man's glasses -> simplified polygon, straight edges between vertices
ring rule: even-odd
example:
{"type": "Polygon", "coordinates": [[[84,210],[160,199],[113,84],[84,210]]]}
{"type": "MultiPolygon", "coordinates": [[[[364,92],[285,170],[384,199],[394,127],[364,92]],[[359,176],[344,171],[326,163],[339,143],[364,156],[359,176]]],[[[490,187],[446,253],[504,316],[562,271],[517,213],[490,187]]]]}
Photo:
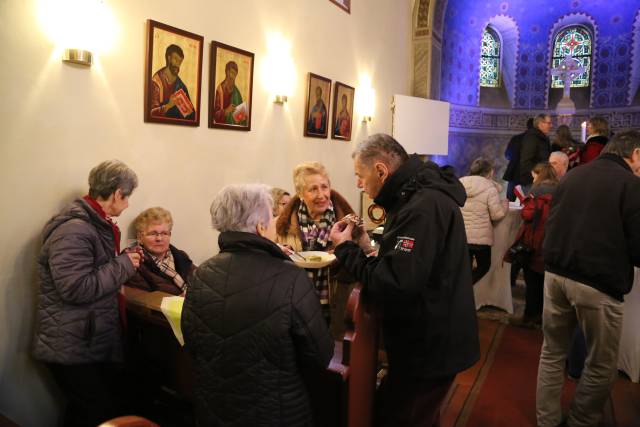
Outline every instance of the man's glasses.
{"type": "Polygon", "coordinates": [[[153,232],[144,233],[146,237],[150,237],[157,238],[157,237],[166,238],[170,236],[171,234],[171,232],[157,232],[153,231],[153,232]]]}

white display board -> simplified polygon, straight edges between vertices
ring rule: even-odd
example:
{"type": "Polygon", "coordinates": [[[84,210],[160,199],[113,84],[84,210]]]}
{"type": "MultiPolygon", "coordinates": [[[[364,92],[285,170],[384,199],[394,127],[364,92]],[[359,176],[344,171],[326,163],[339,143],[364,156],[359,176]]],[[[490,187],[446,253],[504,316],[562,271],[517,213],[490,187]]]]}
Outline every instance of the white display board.
{"type": "Polygon", "coordinates": [[[405,149],[409,154],[438,155],[448,155],[449,116],[450,104],[446,102],[401,95],[394,95],[393,108],[393,122],[392,135],[405,149]]]}

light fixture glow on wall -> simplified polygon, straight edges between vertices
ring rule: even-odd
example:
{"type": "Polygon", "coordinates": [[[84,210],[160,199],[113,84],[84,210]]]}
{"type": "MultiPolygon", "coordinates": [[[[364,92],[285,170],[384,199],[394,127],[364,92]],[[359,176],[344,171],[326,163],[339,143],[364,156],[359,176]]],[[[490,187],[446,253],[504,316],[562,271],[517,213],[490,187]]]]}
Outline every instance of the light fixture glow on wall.
{"type": "Polygon", "coordinates": [[[371,122],[373,114],[375,110],[375,91],[371,85],[371,78],[367,75],[363,75],[360,79],[360,83],[356,91],[356,107],[358,114],[362,117],[362,121],[364,124],[371,122]]]}
{"type": "Polygon", "coordinates": [[[91,66],[94,56],[109,50],[114,43],[118,31],[118,27],[112,12],[103,0],[39,0],[38,7],[39,22],[43,30],[58,50],[63,51],[63,61],[91,66]]]}
{"type": "Polygon", "coordinates": [[[281,35],[282,34],[274,33],[267,36],[267,42],[268,52],[264,62],[263,77],[264,84],[274,100],[274,102],[281,105],[285,103],[292,92],[295,85],[295,66],[291,54],[291,47],[290,42],[281,35]]]}

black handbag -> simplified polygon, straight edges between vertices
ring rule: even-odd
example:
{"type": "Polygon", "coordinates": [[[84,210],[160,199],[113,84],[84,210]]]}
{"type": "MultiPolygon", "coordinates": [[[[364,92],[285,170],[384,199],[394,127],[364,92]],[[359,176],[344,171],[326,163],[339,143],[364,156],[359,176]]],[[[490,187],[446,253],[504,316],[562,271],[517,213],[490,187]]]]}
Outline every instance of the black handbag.
{"type": "Polygon", "coordinates": [[[529,262],[534,251],[533,248],[526,244],[520,240],[517,240],[508,250],[504,260],[507,262],[516,263],[522,265],[527,265],[529,262]]]}

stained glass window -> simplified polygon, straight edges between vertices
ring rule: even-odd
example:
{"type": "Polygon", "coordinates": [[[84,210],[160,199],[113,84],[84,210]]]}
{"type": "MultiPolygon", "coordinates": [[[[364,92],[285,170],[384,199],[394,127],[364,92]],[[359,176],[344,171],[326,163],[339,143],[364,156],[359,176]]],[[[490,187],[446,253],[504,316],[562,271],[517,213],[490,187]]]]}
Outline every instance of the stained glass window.
{"type": "Polygon", "coordinates": [[[491,28],[487,27],[483,33],[482,41],[480,65],[480,87],[500,87],[500,41],[498,35],[491,28]]]}
{"type": "MultiPolygon", "coordinates": [[[[564,29],[557,34],[554,41],[554,45],[552,63],[552,68],[557,68],[563,59],[569,54],[575,59],[584,67],[585,71],[571,82],[571,87],[588,87],[589,85],[591,63],[592,45],[592,40],[591,35],[585,27],[579,26],[572,26],[564,29]]],[[[564,84],[559,76],[552,76],[552,88],[563,88],[564,84]]]]}

